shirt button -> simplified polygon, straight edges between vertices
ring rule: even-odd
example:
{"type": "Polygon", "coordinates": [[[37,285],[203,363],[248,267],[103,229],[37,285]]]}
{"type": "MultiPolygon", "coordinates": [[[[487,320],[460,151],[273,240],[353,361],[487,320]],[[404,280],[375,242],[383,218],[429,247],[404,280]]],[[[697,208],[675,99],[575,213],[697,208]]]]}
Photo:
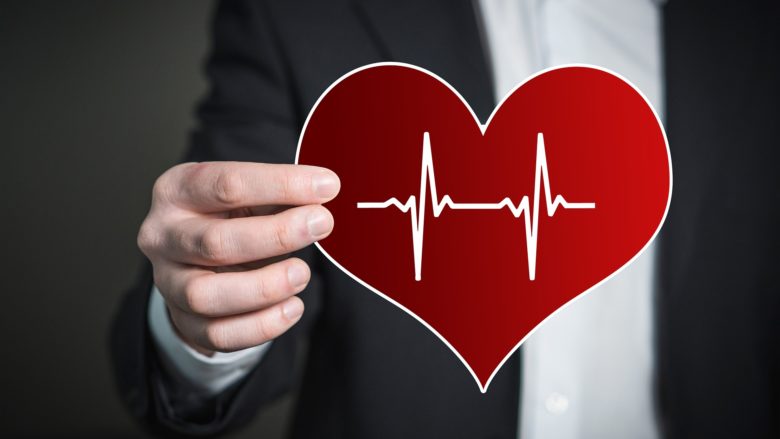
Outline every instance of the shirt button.
{"type": "Polygon", "coordinates": [[[545,400],[545,407],[548,412],[554,415],[560,415],[566,412],[568,408],[569,404],[569,400],[566,396],[556,392],[552,392],[554,393],[549,394],[545,400]]]}

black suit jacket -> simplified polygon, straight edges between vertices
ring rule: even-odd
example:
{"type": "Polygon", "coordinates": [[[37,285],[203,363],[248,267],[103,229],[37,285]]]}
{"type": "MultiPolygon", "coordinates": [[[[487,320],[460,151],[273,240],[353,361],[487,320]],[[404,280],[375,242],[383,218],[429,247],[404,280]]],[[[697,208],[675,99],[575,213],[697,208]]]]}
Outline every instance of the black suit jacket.
{"type": "MultiPolygon", "coordinates": [[[[662,431],[667,438],[780,438],[780,225],[779,130],[780,41],[777,2],[762,3],[673,0],[664,7],[666,118],[675,176],[672,206],[661,236],[660,280],[657,301],[657,400],[662,431]]],[[[303,294],[307,310],[301,322],[275,341],[260,365],[243,383],[211,400],[201,401],[167,382],[148,334],[146,318],[151,279],[147,271],[134,289],[127,294],[115,321],[112,342],[119,390],[131,411],[155,430],[210,435],[245,424],[263,404],[294,387],[300,390],[291,436],[298,438],[516,438],[520,384],[519,352],[497,374],[487,394],[482,395],[464,367],[438,339],[414,319],[350,279],[310,248],[301,253],[314,269],[313,281],[303,294]]],[[[206,68],[213,89],[198,111],[200,128],[194,133],[187,160],[237,160],[292,163],[300,128],[312,104],[330,83],[349,70],[368,63],[391,60],[417,64],[439,74],[460,91],[483,121],[493,108],[491,77],[473,4],[466,0],[231,1],[221,2],[215,17],[213,52],[206,68]]]]}

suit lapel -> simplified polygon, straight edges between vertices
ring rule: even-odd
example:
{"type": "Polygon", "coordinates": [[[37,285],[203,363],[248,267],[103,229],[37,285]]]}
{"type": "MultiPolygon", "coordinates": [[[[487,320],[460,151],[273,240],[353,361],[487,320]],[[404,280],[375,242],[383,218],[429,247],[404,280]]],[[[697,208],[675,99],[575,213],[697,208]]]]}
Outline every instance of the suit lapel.
{"type": "Polygon", "coordinates": [[[763,348],[754,338],[760,323],[756,277],[761,275],[764,242],[771,237],[762,233],[771,209],[761,204],[774,169],[773,161],[759,156],[767,151],[767,127],[772,127],[772,111],[759,105],[762,96],[770,96],[777,77],[763,53],[771,53],[771,26],[760,21],[772,16],[769,5],[761,13],[738,2],[670,1],[664,8],[664,42],[667,110],[665,123],[670,145],[674,176],[672,202],[661,237],[660,278],[657,300],[658,365],[661,412],[667,437],[758,437],[754,432],[766,427],[761,409],[743,412],[729,420],[729,428],[712,428],[711,420],[731,415],[733,408],[749,405],[759,408],[767,387],[760,372],[765,363],[754,361],[763,348]]]}
{"type": "Polygon", "coordinates": [[[492,111],[494,104],[490,74],[483,49],[472,2],[467,0],[442,0],[426,1],[400,0],[392,2],[372,0],[354,2],[356,11],[385,58],[395,61],[414,64],[429,70],[445,79],[463,95],[479,117],[484,121],[492,111]]]}

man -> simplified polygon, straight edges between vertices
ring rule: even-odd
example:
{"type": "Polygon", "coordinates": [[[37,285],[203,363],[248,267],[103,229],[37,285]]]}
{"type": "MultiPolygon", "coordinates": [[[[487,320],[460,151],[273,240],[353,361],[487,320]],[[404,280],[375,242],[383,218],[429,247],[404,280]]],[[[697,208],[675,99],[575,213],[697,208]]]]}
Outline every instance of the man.
{"type": "Polygon", "coordinates": [[[198,112],[200,121],[185,163],[166,172],[156,183],[152,208],[139,234],[139,243],[154,267],[128,295],[114,326],[114,355],[120,389],[131,410],[155,429],[196,435],[216,433],[245,424],[262,405],[299,383],[300,395],[292,431],[293,437],[708,437],[778,437],[780,433],[780,286],[774,274],[778,266],[778,174],[774,169],[778,88],[778,6],[768,3],[672,1],[664,5],[643,1],[401,1],[267,2],[243,0],[222,2],[216,15],[213,53],[207,68],[213,90],[198,112]],[[299,130],[313,102],[332,81],[355,67],[382,60],[409,62],[436,72],[458,89],[483,121],[492,110],[497,97],[535,69],[573,60],[607,65],[635,81],[664,115],[673,158],[675,181],[672,206],[658,245],[632,265],[625,276],[582,300],[585,304],[542,327],[502,368],[484,395],[448,349],[415,320],[351,280],[308,246],[329,234],[334,221],[322,204],[338,194],[338,177],[324,169],[277,164],[292,162],[299,130]]]}

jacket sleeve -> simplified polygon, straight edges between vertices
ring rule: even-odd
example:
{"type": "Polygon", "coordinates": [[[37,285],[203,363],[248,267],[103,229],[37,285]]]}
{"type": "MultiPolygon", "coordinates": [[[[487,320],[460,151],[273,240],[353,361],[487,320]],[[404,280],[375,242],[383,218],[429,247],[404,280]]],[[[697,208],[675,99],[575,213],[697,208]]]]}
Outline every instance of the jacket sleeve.
{"type": "MultiPolygon", "coordinates": [[[[293,163],[299,129],[303,119],[294,97],[295,93],[289,81],[290,75],[276,40],[275,23],[268,15],[262,2],[246,0],[224,0],[218,4],[213,23],[213,45],[206,67],[210,91],[197,110],[198,126],[192,135],[185,161],[229,160],[277,163],[293,163]]],[[[276,339],[260,363],[248,377],[215,397],[204,400],[189,389],[174,385],[162,368],[149,332],[147,318],[148,302],[152,285],[151,267],[147,261],[137,284],[124,296],[114,320],[110,337],[112,359],[118,391],[127,408],[152,431],[168,435],[209,436],[242,426],[248,422],[259,408],[291,388],[298,369],[295,360],[301,356],[301,346],[320,314],[322,294],[318,268],[324,260],[311,246],[296,254],[312,266],[312,279],[306,290],[300,294],[306,309],[301,320],[282,336],[276,339]]]]}

